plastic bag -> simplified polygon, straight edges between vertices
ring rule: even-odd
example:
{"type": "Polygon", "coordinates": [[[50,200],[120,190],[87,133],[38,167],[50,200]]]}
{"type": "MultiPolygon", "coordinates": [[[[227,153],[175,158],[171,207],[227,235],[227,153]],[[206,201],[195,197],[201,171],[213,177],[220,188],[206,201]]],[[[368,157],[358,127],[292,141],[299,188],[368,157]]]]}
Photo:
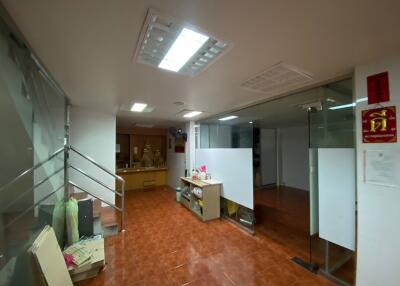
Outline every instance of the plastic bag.
{"type": "Polygon", "coordinates": [[[78,219],[78,203],[76,199],[72,198],[70,198],[66,204],[66,219],[67,229],[68,245],[71,245],[79,241],[78,219]]]}
{"type": "Polygon", "coordinates": [[[62,247],[64,246],[64,240],[65,220],[65,204],[63,199],[62,201],[58,201],[55,205],[53,212],[52,225],[53,228],[58,242],[61,248],[62,247]]]}

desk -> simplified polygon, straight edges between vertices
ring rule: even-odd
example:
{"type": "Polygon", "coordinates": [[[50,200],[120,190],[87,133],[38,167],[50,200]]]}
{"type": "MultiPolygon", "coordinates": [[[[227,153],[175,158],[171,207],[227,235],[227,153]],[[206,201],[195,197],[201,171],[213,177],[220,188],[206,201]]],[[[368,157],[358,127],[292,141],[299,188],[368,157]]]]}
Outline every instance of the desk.
{"type": "MultiPolygon", "coordinates": [[[[167,168],[127,168],[123,169],[117,169],[117,175],[121,176],[126,182],[125,190],[129,190],[142,189],[166,185],[167,181],[167,168]]],[[[117,184],[117,189],[120,190],[120,184],[117,184]]]]}

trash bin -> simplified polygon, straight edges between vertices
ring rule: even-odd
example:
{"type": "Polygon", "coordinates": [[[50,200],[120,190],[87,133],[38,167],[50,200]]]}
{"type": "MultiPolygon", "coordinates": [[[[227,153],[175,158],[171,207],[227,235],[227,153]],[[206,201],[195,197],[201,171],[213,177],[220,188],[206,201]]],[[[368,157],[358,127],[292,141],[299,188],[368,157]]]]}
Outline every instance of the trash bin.
{"type": "Polygon", "coordinates": [[[176,201],[179,202],[180,202],[181,196],[181,189],[182,188],[178,187],[176,189],[176,201]]]}

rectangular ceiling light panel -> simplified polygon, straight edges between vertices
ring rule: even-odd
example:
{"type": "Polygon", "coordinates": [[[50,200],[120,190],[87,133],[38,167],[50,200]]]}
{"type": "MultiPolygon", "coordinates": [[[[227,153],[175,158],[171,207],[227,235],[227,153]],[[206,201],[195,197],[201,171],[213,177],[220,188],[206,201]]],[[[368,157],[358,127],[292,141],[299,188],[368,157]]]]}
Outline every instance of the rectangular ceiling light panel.
{"type": "Polygon", "coordinates": [[[135,56],[136,60],[140,63],[190,76],[194,76],[205,69],[229,48],[227,44],[204,33],[198,32],[198,28],[189,28],[192,26],[186,24],[171,17],[163,15],[152,9],[150,9],[143,27],[141,33],[136,49],[135,56]]]}
{"type": "Polygon", "coordinates": [[[229,116],[218,119],[221,121],[226,121],[238,118],[238,116],[237,116],[231,115],[233,116],[229,116]]]}
{"type": "Polygon", "coordinates": [[[131,108],[131,111],[136,112],[143,112],[147,106],[147,104],[143,103],[134,103],[131,108]]]}
{"type": "Polygon", "coordinates": [[[298,87],[305,83],[312,81],[312,76],[308,73],[304,72],[297,68],[283,63],[278,63],[253,77],[241,84],[242,87],[250,90],[265,93],[269,93],[273,92],[286,90],[290,88],[298,87]]]}
{"type": "Polygon", "coordinates": [[[183,117],[187,118],[191,118],[199,115],[203,113],[204,112],[198,111],[193,111],[189,112],[183,115],[183,117]]]}
{"type": "Polygon", "coordinates": [[[204,44],[209,38],[209,37],[201,34],[189,29],[184,28],[179,35],[161,62],[158,67],[164,69],[170,70],[175,72],[179,71],[182,67],[204,44]]]}

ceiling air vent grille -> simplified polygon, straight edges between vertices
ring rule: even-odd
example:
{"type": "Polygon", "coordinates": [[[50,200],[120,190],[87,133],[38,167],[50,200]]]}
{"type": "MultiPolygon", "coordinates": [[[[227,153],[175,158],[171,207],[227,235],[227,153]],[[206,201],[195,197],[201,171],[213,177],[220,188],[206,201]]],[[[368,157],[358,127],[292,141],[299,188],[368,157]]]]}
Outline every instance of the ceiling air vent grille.
{"type": "Polygon", "coordinates": [[[312,80],[312,76],[308,73],[304,72],[297,68],[284,63],[278,63],[253,77],[247,80],[241,84],[242,87],[250,90],[265,93],[269,93],[288,89],[289,88],[297,87],[312,80]]]}

